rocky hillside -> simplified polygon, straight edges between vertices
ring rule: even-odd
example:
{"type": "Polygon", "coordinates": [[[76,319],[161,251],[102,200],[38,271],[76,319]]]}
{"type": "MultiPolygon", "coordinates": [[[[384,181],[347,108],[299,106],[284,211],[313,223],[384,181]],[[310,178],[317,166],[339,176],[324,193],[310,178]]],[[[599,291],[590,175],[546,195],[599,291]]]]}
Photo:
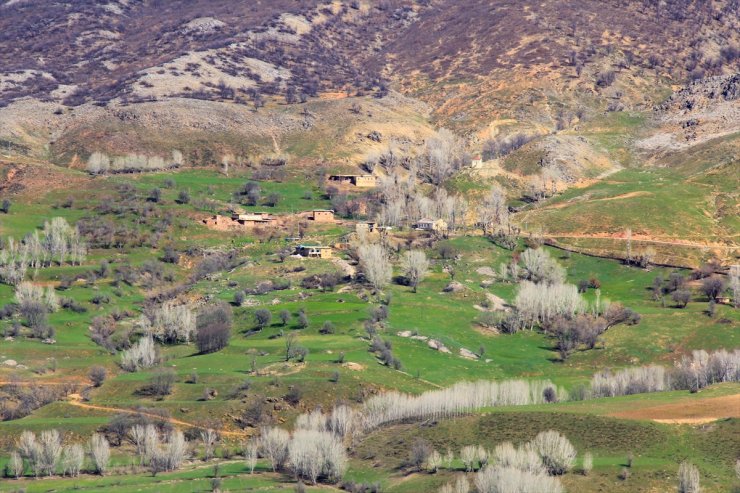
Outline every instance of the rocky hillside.
{"type": "MultiPolygon", "coordinates": [[[[614,152],[613,145],[588,138],[588,133],[608,134],[614,128],[599,127],[603,115],[636,112],[648,114],[684,82],[705,77],[720,77],[740,71],[740,23],[737,0],[691,2],[684,0],[597,1],[429,0],[277,0],[268,2],[112,0],[107,3],[83,1],[2,0],[0,8],[0,148],[6,156],[27,156],[78,167],[95,150],[110,153],[166,153],[181,147],[189,164],[215,164],[226,154],[245,159],[283,152],[308,162],[327,161],[357,165],[368,155],[392,148],[411,150],[422,146],[433,128],[446,127],[465,137],[470,153],[481,153],[488,164],[480,172],[486,176],[527,177],[548,168],[558,181],[571,184],[632,164],[629,152],[614,152]]],[[[680,110],[670,100],[659,125],[703,139],[691,119],[671,121],[680,110]]],[[[650,151],[685,141],[652,133],[639,144],[650,151]]],[[[735,122],[732,104],[718,101],[716,127],[728,129],[726,117],[735,122]]]]}

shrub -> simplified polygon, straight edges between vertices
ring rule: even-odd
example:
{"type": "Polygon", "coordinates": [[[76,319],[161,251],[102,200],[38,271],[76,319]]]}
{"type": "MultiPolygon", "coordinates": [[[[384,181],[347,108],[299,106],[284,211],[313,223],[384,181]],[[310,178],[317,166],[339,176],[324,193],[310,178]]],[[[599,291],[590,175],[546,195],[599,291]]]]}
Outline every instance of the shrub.
{"type": "Polygon", "coordinates": [[[261,330],[270,325],[272,319],[272,315],[270,311],[266,309],[257,309],[254,315],[255,325],[261,330]]]}
{"type": "Polygon", "coordinates": [[[228,346],[232,327],[232,314],[231,307],[226,303],[219,303],[219,304],[206,307],[198,313],[196,321],[196,345],[200,353],[204,354],[218,351],[228,346]]]}
{"type": "Polygon", "coordinates": [[[322,334],[334,334],[336,329],[334,324],[330,321],[325,321],[319,331],[322,334]]]}
{"type": "Polygon", "coordinates": [[[162,397],[170,394],[176,379],[176,375],[174,370],[170,368],[161,368],[154,373],[154,374],[150,379],[148,385],[142,389],[142,393],[159,397],[162,397]]]}
{"type": "Polygon", "coordinates": [[[107,373],[105,367],[99,366],[93,366],[90,370],[89,377],[91,381],[95,387],[100,387],[106,379],[107,373]]]}

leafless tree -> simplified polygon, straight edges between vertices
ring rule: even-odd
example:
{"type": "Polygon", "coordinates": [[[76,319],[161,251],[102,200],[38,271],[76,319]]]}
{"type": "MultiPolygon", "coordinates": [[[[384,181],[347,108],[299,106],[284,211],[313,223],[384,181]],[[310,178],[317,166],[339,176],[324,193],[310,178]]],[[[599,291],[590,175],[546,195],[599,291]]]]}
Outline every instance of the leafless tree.
{"type": "Polygon", "coordinates": [[[593,467],[593,457],[591,453],[590,452],[586,452],[583,457],[582,467],[582,471],[584,475],[588,475],[591,471],[593,467]]]}
{"type": "Polygon", "coordinates": [[[477,447],[470,445],[462,447],[460,454],[460,458],[462,461],[466,471],[470,472],[474,470],[476,466],[477,452],[477,447]]]}
{"type": "Polygon", "coordinates": [[[319,476],[324,476],[333,481],[340,480],[346,469],[347,458],[343,444],[337,436],[329,432],[313,430],[296,430],[288,445],[288,463],[297,476],[307,479],[316,484],[319,476]]]}
{"type": "Polygon", "coordinates": [[[681,462],[678,473],[679,479],[677,491],[680,493],[698,493],[701,491],[700,484],[700,474],[698,468],[689,462],[681,462]]]}
{"type": "Polygon", "coordinates": [[[491,234],[499,230],[509,230],[509,216],[508,207],[506,203],[506,193],[500,185],[494,184],[486,196],[478,207],[478,222],[481,226],[485,235],[491,234]]]}
{"type": "Polygon", "coordinates": [[[547,251],[541,248],[535,249],[527,249],[522,253],[521,258],[525,274],[527,279],[537,283],[562,284],[565,280],[566,273],[564,268],[559,265],[550,255],[547,251]]]}
{"type": "Polygon", "coordinates": [[[40,433],[38,441],[41,453],[40,458],[42,474],[53,475],[55,472],[61,456],[62,450],[62,442],[60,434],[57,430],[45,430],[40,433]]]}
{"type": "Polygon", "coordinates": [[[156,365],[159,359],[157,353],[155,344],[151,336],[144,336],[130,348],[121,353],[121,366],[124,370],[132,372],[146,368],[150,368],[156,365]]]}
{"type": "Polygon", "coordinates": [[[110,447],[106,438],[102,434],[96,433],[92,435],[89,445],[91,456],[95,470],[99,475],[104,475],[108,467],[110,459],[110,447]]]}
{"type": "Polygon", "coordinates": [[[375,289],[380,290],[387,286],[391,279],[392,273],[392,268],[388,253],[382,245],[376,244],[367,244],[359,246],[358,253],[361,268],[365,276],[375,289]]]}
{"type": "Polygon", "coordinates": [[[266,427],[262,429],[260,439],[260,448],[263,454],[270,462],[274,472],[278,470],[285,462],[287,458],[288,449],[288,445],[290,441],[290,434],[285,430],[275,427],[266,427]]]}
{"type": "Polygon", "coordinates": [[[8,463],[8,470],[11,475],[17,479],[23,475],[24,469],[24,465],[23,460],[21,456],[17,451],[12,451],[8,463]]]}
{"type": "Polygon", "coordinates": [[[402,259],[402,268],[406,277],[414,292],[417,292],[417,286],[424,278],[428,274],[429,266],[429,262],[424,252],[420,250],[406,251],[402,259]]]}
{"type": "Polygon", "coordinates": [[[443,458],[440,453],[436,450],[432,450],[432,451],[429,455],[426,460],[425,467],[428,472],[432,473],[436,473],[443,462],[443,458]]]}
{"type": "Polygon", "coordinates": [[[64,447],[62,454],[62,466],[64,474],[73,477],[79,476],[84,460],[84,448],[78,444],[72,444],[64,447]]]}
{"type": "Polygon", "coordinates": [[[732,299],[734,307],[736,308],[740,307],[740,265],[731,265],[729,272],[729,286],[732,293],[732,299]]]}
{"type": "Polygon", "coordinates": [[[258,455],[258,444],[253,440],[251,440],[243,447],[245,460],[251,474],[253,474],[255,468],[257,463],[258,455]]]}
{"type": "Polygon", "coordinates": [[[215,444],[218,439],[218,435],[216,431],[210,428],[200,432],[200,436],[203,443],[204,449],[204,460],[209,461],[213,456],[215,444]]]}
{"type": "Polygon", "coordinates": [[[153,314],[151,329],[152,336],[164,343],[189,342],[192,338],[195,332],[196,324],[196,318],[194,313],[186,306],[178,305],[168,302],[156,309],[153,314]]]}
{"type": "Polygon", "coordinates": [[[560,475],[569,471],[572,467],[575,461],[576,455],[576,450],[567,438],[556,431],[551,430],[539,433],[531,443],[532,449],[536,451],[540,456],[549,473],[553,475],[560,475]]]}

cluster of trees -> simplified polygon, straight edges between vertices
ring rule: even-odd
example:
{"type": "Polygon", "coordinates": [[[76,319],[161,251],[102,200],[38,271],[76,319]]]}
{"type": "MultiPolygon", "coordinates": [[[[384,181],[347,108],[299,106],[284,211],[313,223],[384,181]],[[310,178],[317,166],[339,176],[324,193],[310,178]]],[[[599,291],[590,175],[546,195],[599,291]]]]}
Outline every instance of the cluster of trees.
{"type": "Polygon", "coordinates": [[[155,342],[151,336],[142,337],[128,349],[121,352],[121,360],[120,365],[125,371],[134,372],[142,369],[151,368],[157,365],[160,360],[155,342]]]}
{"type": "Polygon", "coordinates": [[[525,405],[552,402],[556,400],[567,400],[567,393],[548,381],[507,380],[499,382],[493,381],[461,382],[445,389],[426,392],[416,396],[395,392],[389,392],[372,397],[363,404],[361,412],[363,426],[367,429],[373,429],[389,422],[430,418],[439,419],[462,415],[474,409],[489,407],[512,405],[525,405]]]}
{"type": "Polygon", "coordinates": [[[94,433],[88,443],[87,452],[83,446],[75,443],[64,445],[62,438],[57,430],[49,430],[43,431],[37,436],[32,432],[26,430],[21,433],[16,449],[12,452],[5,471],[5,476],[19,478],[29,471],[36,477],[56,475],[61,468],[61,475],[78,476],[83,468],[85,456],[89,456],[93,472],[103,475],[108,468],[110,457],[110,450],[109,443],[103,435],[94,433]]]}
{"type": "Polygon", "coordinates": [[[100,152],[95,152],[90,155],[87,162],[87,171],[92,174],[117,173],[125,173],[145,171],[154,171],[181,166],[183,163],[183,156],[181,151],[177,150],[173,150],[169,159],[158,156],[150,156],[142,154],[128,154],[124,156],[115,156],[111,157],[104,153],[100,152]]]}
{"type": "Polygon", "coordinates": [[[129,440],[134,444],[140,465],[148,466],[154,475],[160,472],[176,470],[180,468],[188,453],[188,445],[182,432],[176,429],[169,430],[164,440],[161,439],[159,430],[152,424],[137,424],[129,430],[129,440]]]}
{"type": "MultiPolygon", "coordinates": [[[[263,196],[261,187],[256,181],[249,181],[234,193],[234,198],[237,202],[252,206],[258,205],[262,199],[263,196]]],[[[267,195],[262,204],[272,207],[276,206],[279,202],[281,198],[280,194],[274,192],[267,195]]]]}
{"type": "Polygon", "coordinates": [[[558,317],[571,319],[586,309],[586,304],[575,285],[558,283],[554,284],[542,283],[536,283],[525,280],[520,283],[515,297],[514,304],[523,326],[529,326],[530,329],[537,325],[543,326],[551,323],[558,317]]]}
{"type": "Polygon", "coordinates": [[[30,328],[33,336],[40,339],[54,338],[54,328],[48,324],[47,315],[60,309],[60,302],[53,288],[51,287],[43,288],[30,282],[24,281],[17,285],[15,291],[15,298],[18,311],[25,320],[26,325],[30,328]]]}
{"type": "Polygon", "coordinates": [[[390,283],[392,276],[392,265],[390,259],[390,253],[383,245],[375,243],[367,243],[360,245],[357,249],[357,253],[359,260],[360,268],[366,279],[376,290],[381,290],[390,283]]]}
{"type": "Polygon", "coordinates": [[[232,308],[226,303],[217,303],[219,304],[209,305],[199,311],[196,318],[196,331],[195,340],[198,351],[202,354],[210,353],[218,351],[228,346],[231,335],[233,321],[232,308]]]}
{"type": "MultiPolygon", "coordinates": [[[[701,279],[699,290],[709,301],[711,305],[715,303],[729,287],[734,307],[740,306],[740,266],[731,266],[729,270],[728,282],[718,275],[713,275],[713,270],[705,274],[701,269],[692,273],[692,277],[701,279]]],[[[687,278],[679,272],[672,272],[667,279],[657,275],[653,280],[652,289],[654,299],[665,305],[666,297],[669,296],[678,308],[685,308],[692,298],[692,293],[689,287],[687,278]]]]}
{"type": "Polygon", "coordinates": [[[606,397],[671,390],[686,390],[697,391],[713,383],[732,382],[740,382],[740,350],[728,351],[723,349],[709,353],[703,350],[693,351],[691,356],[685,356],[669,370],[657,365],[633,368],[629,368],[615,372],[605,371],[595,374],[591,381],[591,396],[596,397],[606,397]]]}
{"type": "Polygon", "coordinates": [[[30,414],[36,409],[48,404],[62,399],[67,395],[76,391],[78,387],[72,383],[61,385],[42,385],[31,382],[28,384],[17,384],[11,381],[1,387],[0,394],[3,396],[0,399],[0,420],[10,420],[19,419],[30,414]]]}
{"type": "MultiPolygon", "coordinates": [[[[504,442],[496,446],[494,450],[488,451],[482,447],[472,445],[463,447],[459,455],[467,472],[478,471],[474,477],[475,491],[479,493],[560,493],[564,490],[557,477],[571,470],[574,465],[577,454],[576,450],[567,438],[556,431],[551,430],[540,433],[532,440],[517,447],[510,442],[504,442]]],[[[458,476],[455,482],[444,485],[438,492],[442,493],[467,493],[472,490],[465,476],[458,476]]],[[[443,459],[450,465],[454,459],[454,455],[450,450],[444,458],[434,450],[428,454],[427,463],[443,459]]],[[[412,451],[412,455],[419,453],[420,448],[417,444],[412,451]]]]}
{"type": "Polygon", "coordinates": [[[70,226],[64,218],[56,217],[49,221],[45,222],[43,230],[27,235],[21,242],[17,242],[12,238],[8,238],[2,245],[0,252],[0,281],[14,285],[19,283],[24,279],[28,268],[37,269],[50,266],[54,261],[59,265],[69,262],[73,265],[79,265],[85,260],[87,253],[87,246],[78,229],[70,226]]]}
{"type": "Polygon", "coordinates": [[[469,203],[460,195],[451,195],[443,188],[437,186],[431,196],[425,196],[419,188],[415,175],[411,173],[403,174],[394,169],[389,175],[379,178],[377,192],[379,196],[380,206],[377,211],[376,219],[380,224],[397,227],[412,225],[422,218],[442,219],[448,224],[448,230],[456,230],[465,226],[465,218],[469,209],[469,203]]]}
{"type": "Polygon", "coordinates": [[[305,479],[315,484],[322,478],[330,482],[336,482],[340,480],[346,470],[348,461],[345,448],[340,437],[331,432],[313,429],[296,429],[292,435],[287,431],[276,427],[262,428],[259,443],[259,452],[269,460],[274,471],[283,470],[292,471],[297,477],[305,479]]]}
{"type": "Polygon", "coordinates": [[[172,302],[166,302],[150,311],[148,315],[141,318],[140,323],[151,336],[164,344],[187,343],[191,341],[195,333],[196,325],[196,315],[188,306],[182,305],[177,305],[172,302]]]}

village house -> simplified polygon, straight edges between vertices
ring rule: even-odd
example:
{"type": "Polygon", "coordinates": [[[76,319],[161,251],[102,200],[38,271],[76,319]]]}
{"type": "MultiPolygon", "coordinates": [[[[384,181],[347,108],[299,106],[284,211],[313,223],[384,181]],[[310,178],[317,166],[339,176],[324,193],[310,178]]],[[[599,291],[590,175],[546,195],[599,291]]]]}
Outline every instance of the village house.
{"type": "Polygon", "coordinates": [[[328,210],[316,209],[311,212],[309,217],[316,222],[334,222],[334,210],[328,210]]]}
{"type": "Polygon", "coordinates": [[[369,174],[365,174],[361,175],[329,175],[329,181],[338,182],[339,184],[352,185],[359,187],[376,187],[376,176],[369,174]]]}
{"type": "Polygon", "coordinates": [[[332,248],[328,246],[314,245],[306,245],[302,244],[297,246],[296,253],[304,257],[313,258],[319,258],[326,259],[332,257],[332,248]]]}
{"type": "Polygon", "coordinates": [[[377,227],[377,223],[368,221],[369,222],[360,222],[356,223],[355,228],[356,233],[371,233],[375,232],[377,227]]]}
{"type": "Polygon", "coordinates": [[[255,213],[232,214],[232,220],[235,221],[241,225],[247,226],[268,225],[272,224],[277,220],[265,212],[253,212],[255,213]]]}
{"type": "Polygon", "coordinates": [[[421,218],[414,226],[416,229],[426,231],[433,231],[438,232],[447,230],[447,224],[444,220],[440,219],[435,220],[427,218],[421,218]]]}
{"type": "Polygon", "coordinates": [[[475,167],[482,165],[483,161],[482,156],[478,154],[479,155],[474,155],[472,158],[471,164],[474,168],[475,167]]]}

